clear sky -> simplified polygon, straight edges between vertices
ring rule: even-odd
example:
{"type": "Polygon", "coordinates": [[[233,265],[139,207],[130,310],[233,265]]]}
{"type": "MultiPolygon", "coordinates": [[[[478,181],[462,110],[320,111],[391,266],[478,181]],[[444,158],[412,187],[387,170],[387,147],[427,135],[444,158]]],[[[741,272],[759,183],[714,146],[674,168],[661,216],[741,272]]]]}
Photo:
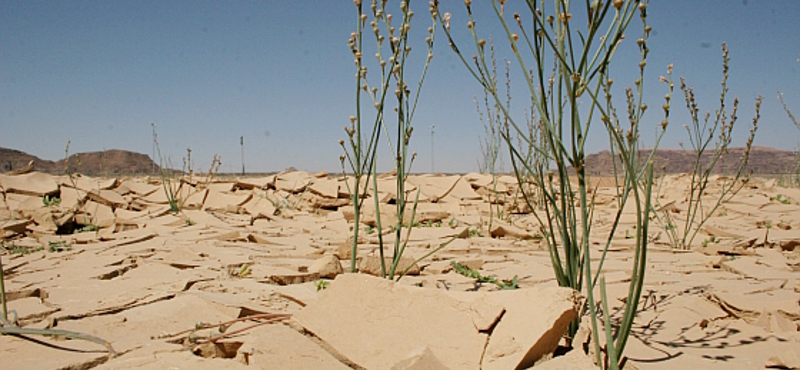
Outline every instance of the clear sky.
{"type": "MultiPolygon", "coordinates": [[[[67,140],[71,140],[70,153],[120,149],[152,154],[152,122],[156,125],[162,154],[178,164],[191,146],[196,167],[207,168],[214,154],[222,155],[223,171],[234,172],[241,170],[240,136],[244,136],[245,162],[249,171],[279,171],[291,166],[311,171],[340,171],[338,140],[347,137],[343,129],[354,110],[354,65],[346,40],[355,29],[355,7],[351,0],[235,1],[70,1],[0,0],[0,145],[52,160],[62,159],[67,140]]],[[[645,101],[652,107],[660,107],[666,90],[657,80],[673,62],[675,79],[682,75],[697,92],[701,112],[717,108],[722,70],[721,44],[727,41],[732,59],[728,92],[741,100],[735,145],[741,145],[753,117],[755,96],[765,96],[756,144],[793,150],[800,141],[800,131],[792,124],[778,102],[776,89],[780,88],[788,104],[800,115],[800,39],[798,32],[800,0],[651,0],[648,20],[654,30],[649,45],[645,101]]],[[[431,125],[435,124],[435,171],[440,172],[467,172],[476,170],[483,130],[473,99],[483,92],[449,48],[441,28],[437,30],[433,57],[415,120],[411,148],[419,153],[415,171],[431,171],[431,125]]],[[[427,1],[416,0],[410,6],[415,10],[412,58],[425,59],[424,32],[430,23],[427,1]]],[[[471,57],[463,1],[441,0],[441,12],[452,12],[457,42],[471,57]]],[[[687,136],[681,127],[688,117],[676,85],[672,124],[662,146],[675,148],[687,136]]],[[[504,40],[496,18],[484,0],[476,0],[474,10],[481,36],[504,40]]],[[[521,114],[526,97],[519,76],[512,66],[512,105],[521,114]]],[[[638,59],[631,36],[626,41],[629,52],[621,52],[615,63],[635,71],[638,59]]],[[[643,124],[653,127],[662,119],[660,109],[650,109],[643,124]]],[[[593,153],[607,147],[607,138],[600,133],[587,149],[593,153]]],[[[621,72],[615,87],[631,86],[634,78],[621,72]]],[[[391,163],[384,150],[379,169],[388,170],[391,163]]],[[[641,28],[637,18],[628,32],[638,37],[641,28]]],[[[511,0],[507,6],[513,9],[520,0],[511,0]]],[[[508,52],[498,57],[514,58],[508,52]]]]}

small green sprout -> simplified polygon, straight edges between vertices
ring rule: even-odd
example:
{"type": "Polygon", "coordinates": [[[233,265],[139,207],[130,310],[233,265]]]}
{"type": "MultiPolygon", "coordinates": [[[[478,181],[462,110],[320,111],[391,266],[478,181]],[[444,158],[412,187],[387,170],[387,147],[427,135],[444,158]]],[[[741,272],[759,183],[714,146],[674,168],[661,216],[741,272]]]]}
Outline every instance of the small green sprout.
{"type": "Polygon", "coordinates": [[[45,195],[42,199],[44,206],[49,208],[50,207],[56,206],[60,205],[61,200],[60,198],[55,196],[51,197],[47,195],[45,195]]]}
{"type": "Polygon", "coordinates": [[[239,278],[244,278],[251,275],[252,274],[252,270],[251,269],[250,264],[242,264],[239,268],[234,267],[230,267],[228,271],[228,273],[230,277],[239,278]]]}
{"type": "Polygon", "coordinates": [[[482,235],[479,231],[478,229],[469,229],[469,237],[476,237],[474,236],[482,237],[482,235]]]}
{"type": "Polygon", "coordinates": [[[321,279],[319,280],[318,280],[314,283],[317,291],[325,290],[330,284],[330,282],[326,280],[321,279]]]}
{"type": "Polygon", "coordinates": [[[483,276],[477,271],[451,260],[451,265],[456,272],[466,277],[476,279],[478,283],[483,283],[488,282],[496,285],[503,290],[511,290],[518,289],[518,279],[516,275],[511,279],[501,280],[501,281],[492,276],[483,276]]]}
{"type": "Polygon", "coordinates": [[[61,240],[63,241],[50,241],[48,244],[48,251],[50,252],[57,253],[71,250],[71,247],[72,249],[71,243],[61,240]]]}
{"type": "Polygon", "coordinates": [[[97,225],[91,224],[87,224],[89,225],[85,225],[82,227],[74,230],[74,233],[93,232],[99,230],[99,227],[97,225]]]}

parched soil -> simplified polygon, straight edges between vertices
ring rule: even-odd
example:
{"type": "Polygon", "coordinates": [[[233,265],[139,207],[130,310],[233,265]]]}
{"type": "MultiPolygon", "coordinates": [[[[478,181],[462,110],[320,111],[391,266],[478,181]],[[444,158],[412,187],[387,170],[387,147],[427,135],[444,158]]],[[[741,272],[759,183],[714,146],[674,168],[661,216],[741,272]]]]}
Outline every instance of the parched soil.
{"type": "MultiPolygon", "coordinates": [[[[389,227],[378,230],[373,196],[378,198],[383,226],[396,217],[393,175],[381,175],[361,217],[357,259],[359,274],[350,274],[353,213],[344,179],[297,171],[255,178],[240,178],[208,183],[188,178],[179,191],[182,211],[171,212],[162,183],[139,178],[53,176],[38,172],[0,176],[3,197],[0,211],[3,239],[2,263],[11,321],[21,328],[48,328],[81,332],[107,341],[117,356],[97,342],[31,334],[0,336],[0,364],[9,369],[243,368],[288,369],[498,369],[536,366],[592,368],[593,344],[577,336],[572,346],[562,336],[582,299],[557,286],[549,253],[534,215],[516,197],[516,179],[483,175],[418,175],[407,178],[410,200],[420,194],[412,232],[400,234],[407,246],[397,271],[409,270],[397,284],[367,276],[380,273],[379,240],[391,256],[395,235],[389,227]],[[497,284],[455,272],[454,261],[485,277],[493,277],[497,284]],[[516,281],[518,290],[502,291],[499,285],[516,281]],[[444,245],[442,249],[413,266],[413,261],[444,245]]],[[[654,219],[650,230],[645,285],[632,334],[625,350],[627,369],[746,369],[800,365],[800,189],[778,187],[774,180],[753,179],[736,197],[713,213],[685,252],[672,249],[667,231],[654,219]]],[[[628,292],[635,234],[633,206],[625,209],[603,266],[608,292],[612,327],[618,324],[628,292]]],[[[618,206],[612,182],[600,182],[597,191],[590,249],[595,272],[618,206]]],[[[658,204],[679,226],[686,217],[688,176],[669,175],[659,190],[658,204]]],[[[714,177],[704,204],[710,205],[726,178],[714,177]]]]}

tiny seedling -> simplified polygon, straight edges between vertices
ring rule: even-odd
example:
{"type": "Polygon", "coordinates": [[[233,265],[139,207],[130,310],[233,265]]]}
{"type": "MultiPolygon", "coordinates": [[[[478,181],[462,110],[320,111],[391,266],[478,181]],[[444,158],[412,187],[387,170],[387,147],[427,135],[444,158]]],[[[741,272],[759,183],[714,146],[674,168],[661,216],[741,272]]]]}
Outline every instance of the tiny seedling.
{"type": "Polygon", "coordinates": [[[442,222],[440,221],[426,221],[420,224],[423,227],[437,227],[437,228],[442,226],[442,222]]]}
{"type": "Polygon", "coordinates": [[[770,197],[770,201],[778,202],[779,203],[788,205],[792,204],[791,200],[787,197],[785,197],[781,194],[777,194],[776,196],[772,197],[770,197]]]}
{"type": "Polygon", "coordinates": [[[710,236],[702,242],[702,247],[705,248],[710,244],[713,243],[715,244],[719,243],[720,240],[715,237],[717,236],[712,236],[714,235],[710,236]]]}
{"type": "Polygon", "coordinates": [[[32,247],[34,248],[29,247],[19,246],[12,242],[8,243],[4,243],[2,246],[9,254],[16,255],[16,254],[21,255],[25,255],[33,253],[44,250],[43,246],[32,247]]]}
{"type": "Polygon", "coordinates": [[[238,267],[230,267],[228,270],[228,275],[233,278],[244,278],[250,276],[252,273],[251,266],[248,264],[244,264],[238,267]]]}
{"type": "Polygon", "coordinates": [[[516,275],[512,279],[504,280],[498,280],[492,276],[483,276],[477,271],[451,260],[451,265],[456,272],[466,277],[476,279],[478,283],[491,283],[496,285],[503,290],[511,290],[518,289],[518,279],[516,275]]]}
{"type": "Polygon", "coordinates": [[[326,280],[320,279],[315,282],[315,286],[317,291],[325,290],[330,284],[330,282],[326,280]]]}
{"type": "Polygon", "coordinates": [[[52,207],[60,205],[61,201],[61,199],[60,198],[55,196],[51,197],[47,195],[45,195],[42,199],[43,203],[45,207],[52,207]]]}
{"type": "Polygon", "coordinates": [[[74,233],[93,232],[99,230],[99,227],[97,225],[91,224],[87,224],[89,225],[85,225],[82,227],[74,230],[74,233]]]}
{"type": "Polygon", "coordinates": [[[58,253],[71,250],[71,247],[72,249],[71,243],[61,240],[63,241],[50,241],[48,244],[48,251],[54,253],[58,253]]]}

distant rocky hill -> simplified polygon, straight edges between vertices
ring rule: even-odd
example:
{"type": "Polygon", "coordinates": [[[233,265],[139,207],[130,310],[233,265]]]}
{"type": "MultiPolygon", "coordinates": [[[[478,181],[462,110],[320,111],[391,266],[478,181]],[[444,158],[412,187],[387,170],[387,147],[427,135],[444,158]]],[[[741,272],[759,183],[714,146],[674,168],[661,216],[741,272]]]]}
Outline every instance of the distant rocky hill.
{"type": "MultiPolygon", "coordinates": [[[[798,156],[792,151],[782,150],[766,147],[753,147],[748,164],[748,170],[752,170],[755,175],[767,175],[789,173],[793,173],[798,163],[798,156]]],[[[694,154],[689,151],[670,149],[659,149],[656,155],[656,170],[668,173],[685,173],[692,172],[695,159],[694,154]]],[[[607,175],[613,173],[611,152],[603,151],[599,153],[587,156],[587,168],[591,169],[591,175],[607,175]]],[[[730,148],[728,155],[721,157],[714,169],[714,174],[731,173],[737,169],[744,152],[744,148],[730,148]]],[[[706,152],[701,161],[705,165],[710,159],[711,153],[706,152]]]]}
{"type": "Polygon", "coordinates": [[[123,150],[108,150],[100,152],[94,152],[73,154],[66,160],[53,161],[45,160],[21,151],[4,148],[0,148],[0,172],[6,172],[26,167],[31,160],[34,164],[34,170],[54,174],[61,174],[65,173],[67,160],[71,172],[84,174],[92,176],[103,176],[142,175],[152,173],[154,167],[157,171],[159,167],[147,155],[123,150]]]}
{"type": "MultiPolygon", "coordinates": [[[[155,165],[156,172],[159,168],[147,155],[123,150],[105,150],[107,151],[74,154],[68,158],[71,171],[93,176],[103,176],[142,175],[151,174],[155,165]]],[[[799,159],[794,152],[765,147],[753,147],[748,167],[754,174],[763,175],[794,173],[799,159]]],[[[0,173],[25,167],[29,162],[34,161],[34,170],[54,174],[63,174],[65,170],[65,160],[53,161],[44,160],[32,155],[14,149],[0,148],[0,173]]],[[[690,152],[672,149],[659,149],[656,158],[657,170],[664,170],[668,173],[684,173],[691,172],[694,158],[690,152]]],[[[608,175],[613,173],[611,155],[609,150],[587,156],[587,164],[591,171],[590,175],[608,175]]],[[[730,171],[736,168],[743,152],[743,148],[732,148],[726,158],[715,167],[716,173],[720,173],[726,168],[730,171]]]]}

